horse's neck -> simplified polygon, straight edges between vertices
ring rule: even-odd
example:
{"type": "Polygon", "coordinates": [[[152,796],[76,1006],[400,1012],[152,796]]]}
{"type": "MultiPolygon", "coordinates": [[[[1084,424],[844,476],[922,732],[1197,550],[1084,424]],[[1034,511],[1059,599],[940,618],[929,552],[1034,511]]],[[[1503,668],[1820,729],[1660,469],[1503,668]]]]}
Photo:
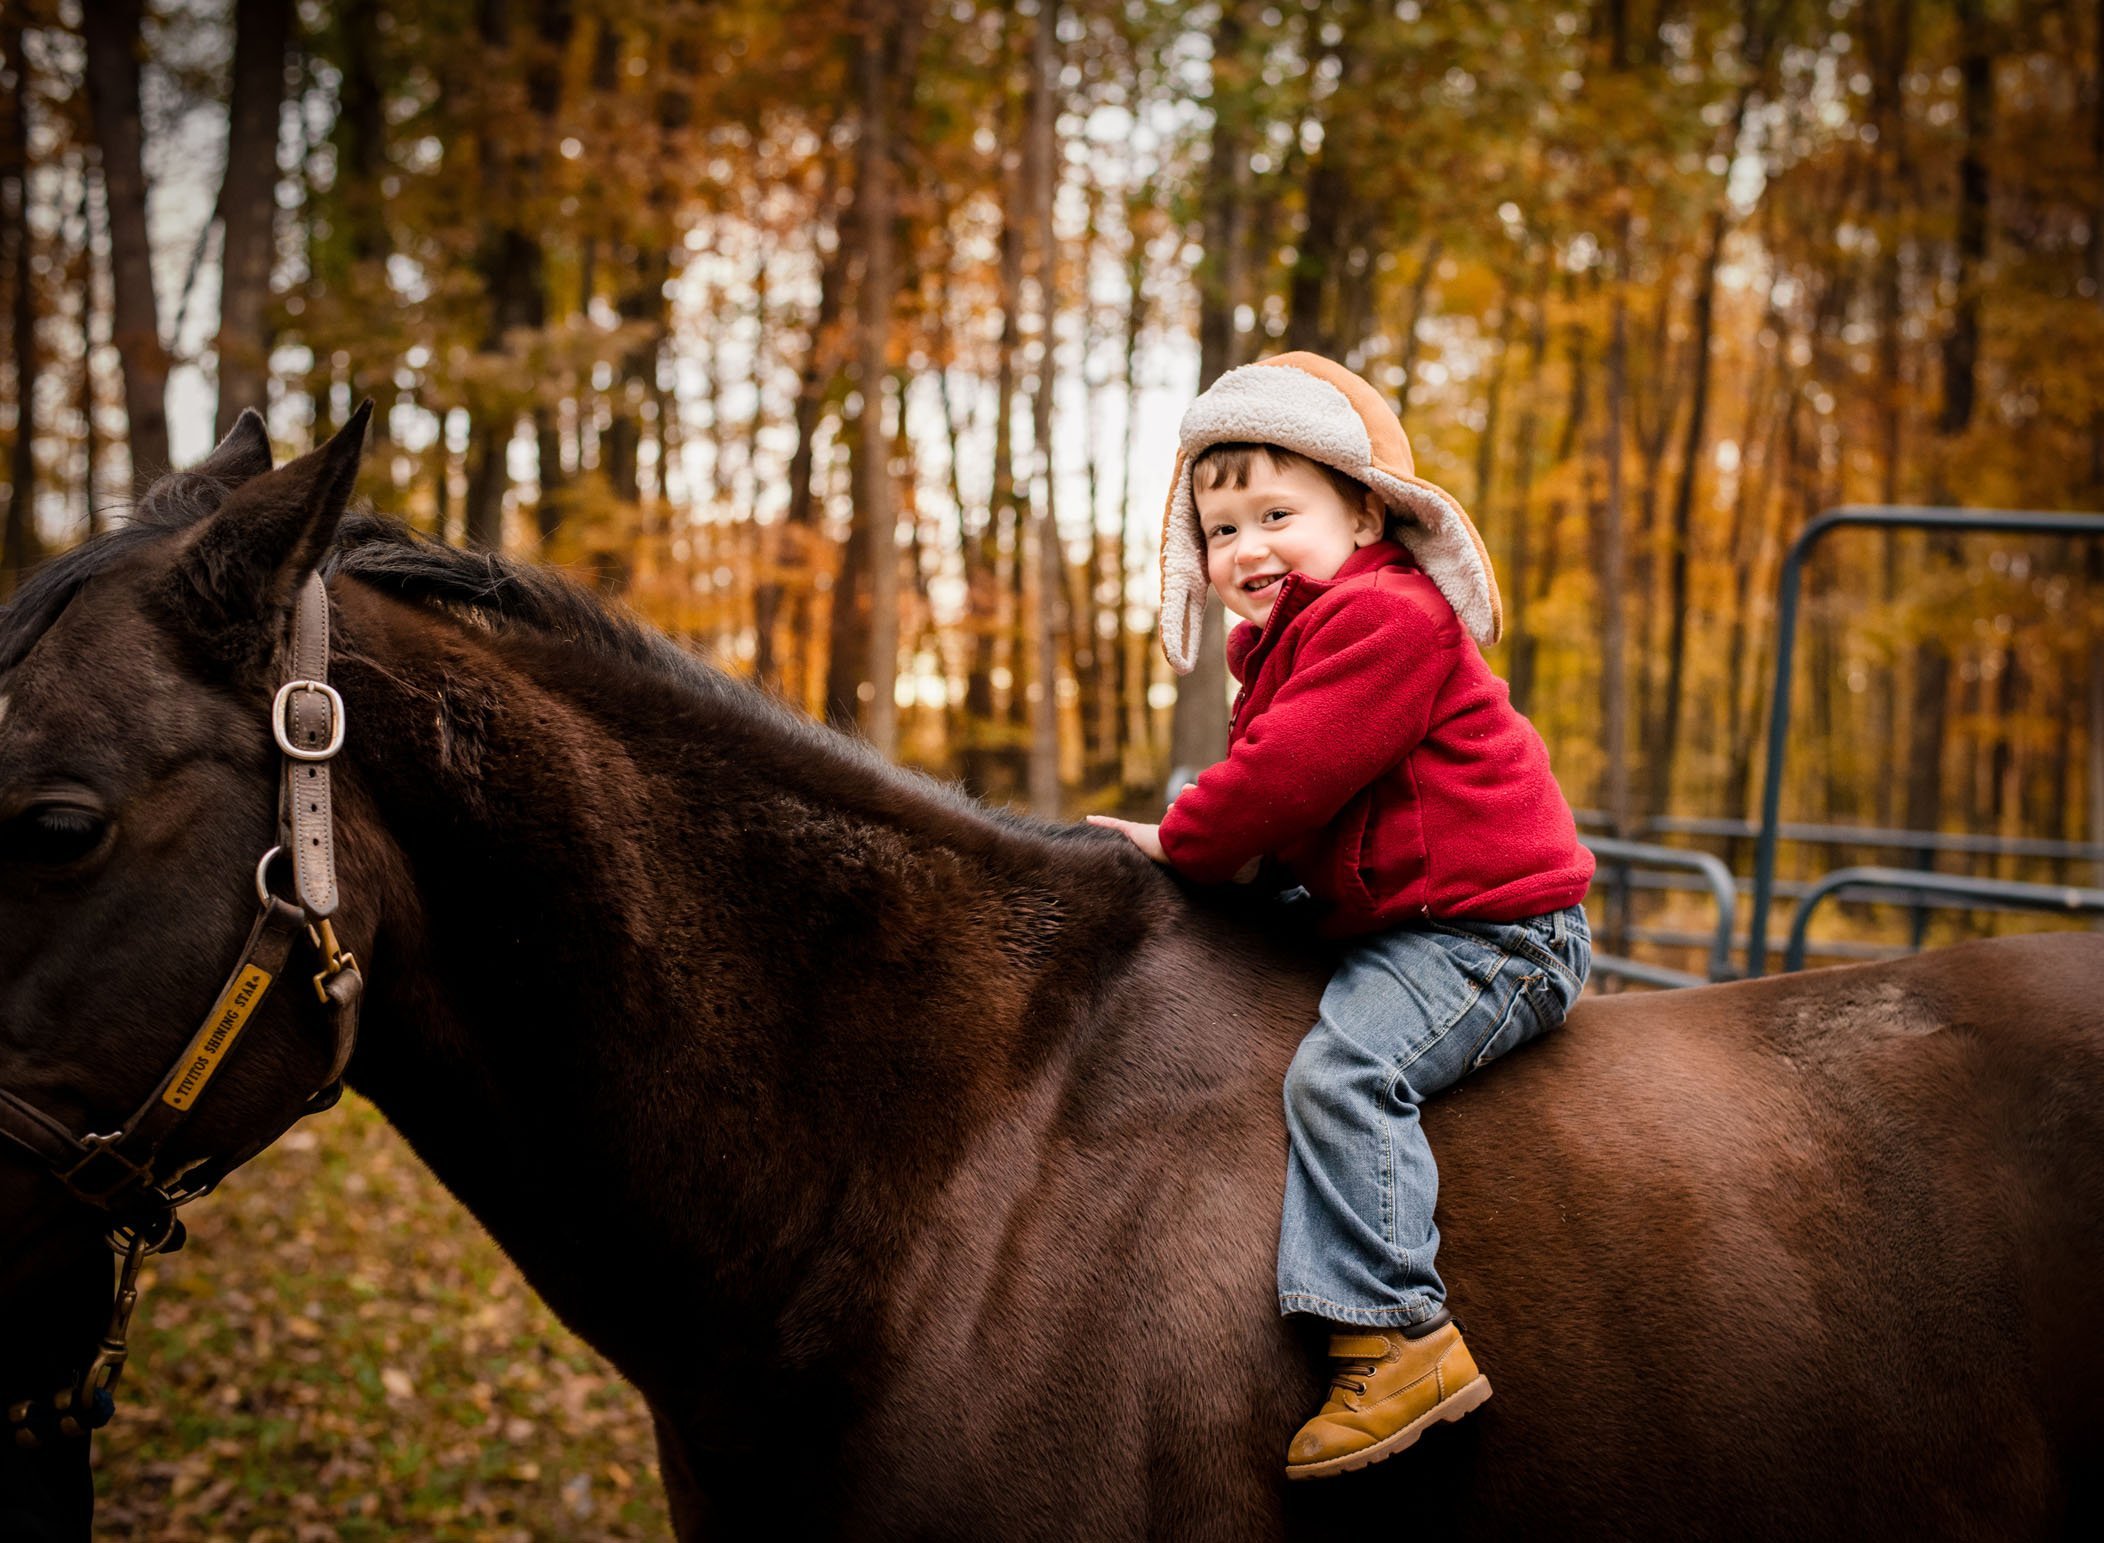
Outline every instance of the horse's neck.
{"type": "Polygon", "coordinates": [[[643,1267],[627,1316],[636,1332],[652,1331],[659,1297],[735,1325],[824,1296],[823,1314],[852,1312],[856,1285],[906,1229],[915,1195],[991,1114],[1000,1094],[1071,1043],[1118,933],[1132,934],[1132,866],[1105,858],[1080,877],[1042,836],[1015,832],[890,779],[843,798],[854,758],[813,764],[809,745],[770,742],[765,717],[709,722],[707,705],[609,678],[582,695],[510,668],[511,649],[451,633],[452,649],[380,669],[348,667],[362,724],[356,779],[402,870],[378,881],[391,911],[374,946],[368,1032],[357,1080],[564,1312],[624,1362],[624,1325],[597,1322],[596,1282],[608,1268],[643,1267]]]}

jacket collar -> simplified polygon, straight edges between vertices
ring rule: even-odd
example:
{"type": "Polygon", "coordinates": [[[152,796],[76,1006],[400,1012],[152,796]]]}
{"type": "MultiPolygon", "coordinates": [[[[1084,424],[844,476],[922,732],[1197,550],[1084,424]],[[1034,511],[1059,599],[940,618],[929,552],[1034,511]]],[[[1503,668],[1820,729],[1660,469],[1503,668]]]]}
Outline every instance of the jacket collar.
{"type": "Polygon", "coordinates": [[[1399,542],[1384,539],[1355,550],[1331,580],[1315,580],[1295,570],[1280,581],[1280,592],[1261,628],[1250,622],[1238,623],[1227,639],[1227,664],[1237,681],[1246,682],[1260,665],[1263,657],[1290,621],[1317,598],[1352,580],[1392,566],[1415,569],[1417,565],[1408,550],[1399,542]]]}

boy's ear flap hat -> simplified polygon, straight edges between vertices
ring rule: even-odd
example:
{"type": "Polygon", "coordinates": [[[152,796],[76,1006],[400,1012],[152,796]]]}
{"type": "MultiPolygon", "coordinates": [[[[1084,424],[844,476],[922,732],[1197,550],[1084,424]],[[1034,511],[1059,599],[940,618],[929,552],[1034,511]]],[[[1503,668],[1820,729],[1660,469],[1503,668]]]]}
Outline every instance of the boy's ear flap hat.
{"type": "Polygon", "coordinates": [[[1398,417],[1372,385],[1334,361],[1309,352],[1291,352],[1228,371],[1194,401],[1182,419],[1178,455],[1165,515],[1162,545],[1161,643],[1168,661],[1180,675],[1192,670],[1209,587],[1191,466],[1207,448],[1224,443],[1275,445],[1337,469],[1373,489],[1399,519],[1394,533],[1447,599],[1464,627],[1481,646],[1495,642],[1502,633],[1502,607],[1491,564],[1480,536],[1456,498],[1415,474],[1413,456],[1398,417]]]}

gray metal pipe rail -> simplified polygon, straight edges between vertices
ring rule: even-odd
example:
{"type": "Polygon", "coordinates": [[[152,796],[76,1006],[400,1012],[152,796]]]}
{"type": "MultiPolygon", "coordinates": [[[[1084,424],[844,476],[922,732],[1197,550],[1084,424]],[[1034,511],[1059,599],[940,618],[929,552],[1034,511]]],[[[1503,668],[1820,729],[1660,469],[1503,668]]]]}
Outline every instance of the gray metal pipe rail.
{"type": "Polygon", "coordinates": [[[1824,876],[1808,890],[1792,915],[1784,962],[1786,972],[1803,968],[1808,924],[1813,913],[1822,902],[1845,889],[1879,890],[1881,897],[1908,904],[1914,895],[1952,895],[1987,901],[2006,908],[2104,914],[2104,889],[1978,879],[1913,870],[1865,866],[1840,869],[1824,876]]]}
{"type": "Polygon", "coordinates": [[[1705,985],[1711,982],[1703,976],[1617,955],[1596,952],[1592,958],[1592,973],[1596,975],[1611,975],[1667,989],[1705,985]]]}
{"type": "MultiPolygon", "coordinates": [[[[1625,870],[1631,866],[1692,872],[1705,882],[1718,908],[1718,922],[1709,951],[1709,981],[1733,979],[1732,952],[1737,900],[1734,877],[1722,861],[1711,854],[1611,838],[1586,836],[1581,840],[1604,866],[1625,870]]],[[[1595,967],[1654,984],[1680,985],[1701,983],[1702,977],[1652,966],[1636,966],[1635,962],[1610,955],[1595,955],[1595,967]],[[1671,980],[1658,979],[1658,975],[1677,977],[1671,980]]]]}
{"type": "MultiPolygon", "coordinates": [[[[2104,535],[2104,514],[1892,506],[1846,506],[1827,511],[1808,523],[1791,544],[1782,566],[1777,621],[1777,646],[1746,963],[1747,975],[1760,976],[1766,969],[1768,919],[1773,886],[1776,846],[1780,836],[1779,811],[1786,746],[1796,622],[1803,564],[1812,547],[1830,531],[1848,526],[2089,537],[2104,535]]],[[[2006,882],[1979,880],[1975,884],[2006,882]]]]}
{"type": "MultiPolygon", "coordinates": [[[[2043,838],[1918,831],[1881,827],[1834,824],[1783,822],[1779,827],[1779,840],[1793,843],[1850,846],[2089,863],[2104,862],[2104,845],[2043,838]]],[[[1753,821],[1697,816],[1663,816],[1640,822],[1638,830],[1645,834],[1668,834],[1723,838],[1749,838],[1758,834],[1760,827],[1753,821]]]]}

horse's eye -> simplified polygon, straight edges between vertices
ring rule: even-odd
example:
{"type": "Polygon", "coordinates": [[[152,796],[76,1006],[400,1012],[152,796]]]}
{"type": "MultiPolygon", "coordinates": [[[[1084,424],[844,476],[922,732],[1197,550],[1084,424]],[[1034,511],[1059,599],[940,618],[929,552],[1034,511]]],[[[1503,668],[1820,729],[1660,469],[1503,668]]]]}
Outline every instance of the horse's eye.
{"type": "Polygon", "coordinates": [[[109,821],[99,812],[73,803],[36,804],[0,825],[0,862],[54,868],[69,866],[91,856],[100,848],[109,829],[109,821]]]}

